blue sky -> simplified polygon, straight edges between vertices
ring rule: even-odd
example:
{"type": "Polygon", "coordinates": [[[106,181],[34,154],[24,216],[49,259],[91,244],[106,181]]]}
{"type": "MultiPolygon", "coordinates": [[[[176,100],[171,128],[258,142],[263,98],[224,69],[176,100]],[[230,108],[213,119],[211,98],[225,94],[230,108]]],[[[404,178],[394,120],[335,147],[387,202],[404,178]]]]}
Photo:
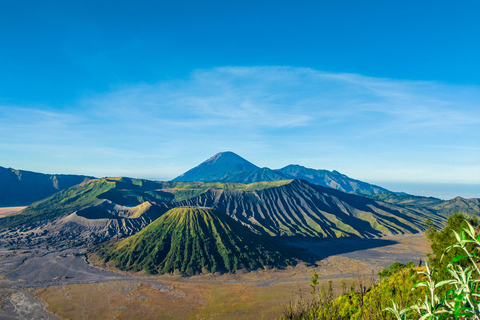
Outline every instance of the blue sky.
{"type": "Polygon", "coordinates": [[[398,182],[480,184],[480,25],[478,21],[480,3],[476,1],[263,1],[101,1],[0,1],[0,166],[52,173],[76,173],[103,176],[120,175],[170,180],[219,151],[234,151],[257,165],[279,168],[292,162],[319,169],[337,170],[355,178],[371,182],[398,182]]]}

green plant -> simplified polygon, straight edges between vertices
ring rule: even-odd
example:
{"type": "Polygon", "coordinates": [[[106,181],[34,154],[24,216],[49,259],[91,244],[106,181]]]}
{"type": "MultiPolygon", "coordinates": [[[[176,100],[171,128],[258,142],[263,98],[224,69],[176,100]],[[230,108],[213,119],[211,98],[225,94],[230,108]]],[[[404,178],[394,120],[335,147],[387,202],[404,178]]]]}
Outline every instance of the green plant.
{"type": "Polygon", "coordinates": [[[422,287],[428,289],[423,298],[419,299],[416,304],[400,310],[393,301],[393,306],[385,309],[395,315],[396,319],[408,319],[408,316],[417,317],[421,320],[428,319],[475,319],[480,320],[480,297],[479,282],[480,272],[477,258],[480,247],[480,235],[476,235],[475,229],[469,221],[464,220],[466,227],[463,227],[460,232],[451,229],[455,239],[453,244],[446,247],[439,261],[441,262],[448,254],[454,250],[460,250],[463,254],[459,254],[452,258],[445,268],[450,278],[436,282],[434,275],[436,271],[426,263],[426,271],[420,271],[416,273],[423,276],[424,281],[417,282],[412,290],[422,287]],[[448,289],[442,296],[441,291],[444,286],[448,289]],[[466,264],[458,264],[460,260],[469,262],[466,264]]]}
{"type": "Polygon", "coordinates": [[[328,281],[328,288],[323,283],[319,289],[316,288],[319,286],[317,270],[313,268],[313,273],[310,287],[313,289],[310,293],[312,297],[303,298],[301,294],[298,298],[290,301],[289,304],[283,307],[283,316],[279,318],[282,320],[319,320],[342,319],[339,314],[339,309],[338,305],[334,303],[334,298],[332,281],[328,281]]]}
{"type": "Polygon", "coordinates": [[[388,267],[388,269],[384,268],[378,273],[378,276],[382,279],[388,277],[389,277],[394,274],[405,268],[410,268],[410,269],[414,267],[414,263],[411,261],[410,261],[405,264],[403,264],[399,262],[395,262],[388,267]]]}
{"type": "Polygon", "coordinates": [[[318,274],[316,273],[316,269],[313,269],[313,273],[310,288],[311,286],[312,290],[310,293],[312,296],[315,296],[316,292],[316,287],[319,283],[318,282],[318,274]]]}
{"type": "MultiPolygon", "coordinates": [[[[455,233],[461,233],[463,228],[468,228],[467,224],[476,227],[478,223],[476,216],[470,217],[460,213],[455,213],[448,218],[446,227],[441,230],[437,230],[431,222],[427,221],[426,223],[428,228],[425,234],[431,243],[432,254],[428,255],[428,261],[431,268],[436,270],[435,276],[434,276],[437,281],[448,279],[450,275],[447,269],[448,264],[461,265],[465,267],[469,262],[466,256],[452,261],[455,257],[463,255],[463,250],[457,247],[445,252],[445,249],[455,244],[457,240],[455,237],[455,233]]],[[[474,250],[475,245],[472,243],[468,243],[465,248],[470,251],[474,250]]]]}

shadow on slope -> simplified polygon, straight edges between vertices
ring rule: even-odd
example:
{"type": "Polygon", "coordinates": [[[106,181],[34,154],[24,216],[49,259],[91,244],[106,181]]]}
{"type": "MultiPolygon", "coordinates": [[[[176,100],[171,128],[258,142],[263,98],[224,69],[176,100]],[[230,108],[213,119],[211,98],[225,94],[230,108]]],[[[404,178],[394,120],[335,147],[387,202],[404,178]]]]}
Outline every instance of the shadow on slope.
{"type": "Polygon", "coordinates": [[[338,190],[311,184],[306,181],[298,179],[283,185],[262,190],[248,191],[211,189],[201,195],[179,202],[180,206],[204,206],[217,208],[258,232],[265,232],[271,235],[305,236],[309,237],[340,238],[347,236],[370,237],[376,237],[386,234],[417,233],[426,229],[425,220],[430,219],[435,225],[440,227],[445,221],[444,216],[411,208],[406,208],[343,192],[338,190]]]}
{"type": "Polygon", "coordinates": [[[297,253],[299,259],[305,262],[315,265],[315,262],[325,259],[332,256],[353,253],[358,253],[351,255],[366,258],[380,258],[380,253],[373,249],[391,246],[399,243],[391,239],[371,238],[357,238],[323,239],[315,238],[293,237],[283,237],[278,240],[284,247],[288,247],[297,253]],[[368,253],[364,252],[369,249],[368,253]]]}

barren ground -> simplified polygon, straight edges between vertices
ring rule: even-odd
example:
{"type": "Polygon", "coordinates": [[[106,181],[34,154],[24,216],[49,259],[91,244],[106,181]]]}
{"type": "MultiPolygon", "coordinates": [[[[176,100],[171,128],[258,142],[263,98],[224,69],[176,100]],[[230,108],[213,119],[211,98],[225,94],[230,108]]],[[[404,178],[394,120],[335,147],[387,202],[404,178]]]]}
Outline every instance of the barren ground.
{"type": "Polygon", "coordinates": [[[429,245],[423,234],[393,236],[377,239],[301,240],[289,241],[290,245],[308,249],[307,254],[313,257],[314,264],[304,263],[281,270],[260,270],[244,274],[202,275],[186,278],[171,275],[149,276],[142,273],[120,273],[106,267],[94,267],[95,257],[87,258],[80,249],[70,249],[61,251],[51,250],[44,247],[30,247],[0,248],[0,319],[233,319],[277,319],[282,311],[282,305],[298,295],[309,296],[312,268],[317,268],[322,283],[332,280],[338,294],[341,290],[340,281],[346,279],[348,289],[353,281],[368,285],[373,282],[377,271],[395,261],[405,262],[412,260],[417,264],[429,250],[429,245]]]}
{"type": "Polygon", "coordinates": [[[20,206],[22,207],[0,207],[0,218],[3,217],[11,215],[20,211],[27,207],[24,206],[20,206]]]}

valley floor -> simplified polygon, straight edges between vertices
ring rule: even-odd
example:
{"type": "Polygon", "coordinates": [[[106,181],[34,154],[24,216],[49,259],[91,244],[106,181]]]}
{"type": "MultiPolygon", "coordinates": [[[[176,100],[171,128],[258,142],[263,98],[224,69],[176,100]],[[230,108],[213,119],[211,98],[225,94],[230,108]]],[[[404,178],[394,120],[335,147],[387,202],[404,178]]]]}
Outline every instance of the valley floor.
{"type": "Polygon", "coordinates": [[[318,270],[320,284],[332,280],[337,293],[341,293],[341,282],[344,278],[349,289],[353,281],[369,286],[375,280],[376,273],[396,260],[404,263],[412,259],[417,264],[429,251],[429,243],[422,234],[391,236],[375,239],[304,240],[289,240],[288,244],[305,251],[305,255],[313,258],[311,262],[280,270],[261,270],[243,274],[202,275],[186,278],[168,275],[158,276],[148,276],[142,273],[120,273],[93,266],[80,249],[55,250],[44,247],[30,247],[0,248],[0,292],[1,298],[0,319],[277,319],[282,313],[282,306],[294,297],[301,295],[309,296],[312,271],[314,267],[318,270]]]}

